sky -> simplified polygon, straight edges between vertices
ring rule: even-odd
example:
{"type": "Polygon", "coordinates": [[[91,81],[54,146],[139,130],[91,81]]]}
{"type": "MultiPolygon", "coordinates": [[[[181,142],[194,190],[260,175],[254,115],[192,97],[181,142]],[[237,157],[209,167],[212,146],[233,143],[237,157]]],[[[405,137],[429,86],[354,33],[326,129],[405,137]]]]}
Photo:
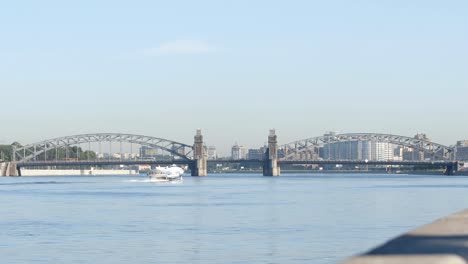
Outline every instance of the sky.
{"type": "Polygon", "coordinates": [[[16,141],[26,144],[57,137],[86,133],[107,132],[141,134],[192,144],[196,129],[202,129],[207,144],[216,146],[221,154],[227,154],[234,142],[250,147],[261,147],[267,140],[269,129],[275,128],[280,144],[322,135],[327,131],[387,133],[406,136],[425,133],[438,144],[453,145],[457,140],[468,139],[468,2],[464,0],[433,1],[429,0],[332,0],[328,1],[300,0],[277,1],[273,0],[212,0],[184,1],[132,0],[30,1],[0,1],[0,145],[16,141]]]}

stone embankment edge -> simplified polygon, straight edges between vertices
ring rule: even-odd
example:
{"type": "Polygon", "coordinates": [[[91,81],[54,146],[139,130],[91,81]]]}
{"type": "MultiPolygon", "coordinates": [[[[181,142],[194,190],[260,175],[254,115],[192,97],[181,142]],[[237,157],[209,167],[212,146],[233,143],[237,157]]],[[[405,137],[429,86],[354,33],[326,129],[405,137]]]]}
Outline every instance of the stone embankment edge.
{"type": "Polygon", "coordinates": [[[384,244],[361,255],[346,260],[341,264],[414,264],[418,263],[433,264],[467,264],[468,256],[468,210],[464,210],[438,220],[432,223],[413,230],[387,242],[384,244]]]}

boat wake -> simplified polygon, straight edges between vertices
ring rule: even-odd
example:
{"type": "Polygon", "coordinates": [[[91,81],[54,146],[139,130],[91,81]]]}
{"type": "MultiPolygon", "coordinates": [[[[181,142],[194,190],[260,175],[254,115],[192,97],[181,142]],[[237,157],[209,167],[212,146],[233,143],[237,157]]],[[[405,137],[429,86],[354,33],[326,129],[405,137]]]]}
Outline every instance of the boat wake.
{"type": "Polygon", "coordinates": [[[182,180],[172,181],[162,180],[146,179],[137,179],[139,180],[134,179],[132,180],[127,180],[123,182],[141,183],[153,183],[162,184],[160,183],[167,184],[174,184],[181,183],[184,181],[182,180]]]}

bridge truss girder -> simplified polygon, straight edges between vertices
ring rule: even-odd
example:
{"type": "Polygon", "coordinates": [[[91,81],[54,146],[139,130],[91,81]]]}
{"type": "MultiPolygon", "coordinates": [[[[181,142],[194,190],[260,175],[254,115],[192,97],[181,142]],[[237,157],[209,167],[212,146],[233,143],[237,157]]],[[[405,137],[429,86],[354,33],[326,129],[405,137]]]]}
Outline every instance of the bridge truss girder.
{"type": "Polygon", "coordinates": [[[13,151],[13,158],[15,161],[22,162],[33,160],[38,156],[48,151],[63,147],[73,146],[87,143],[106,142],[117,142],[138,144],[138,145],[151,147],[163,150],[173,155],[181,158],[185,160],[191,160],[191,155],[193,155],[193,146],[165,139],[148,136],[130,134],[112,133],[97,133],[95,134],[86,134],[62,137],[47,140],[20,147],[15,147],[13,151]]]}
{"type": "Polygon", "coordinates": [[[449,160],[453,158],[454,148],[446,146],[429,141],[403,136],[386,134],[370,133],[349,133],[345,134],[326,135],[292,142],[281,146],[279,146],[279,154],[282,160],[293,160],[298,158],[302,153],[313,152],[317,152],[317,149],[327,144],[340,142],[363,141],[383,142],[410,148],[430,154],[432,158],[436,159],[449,160]]]}

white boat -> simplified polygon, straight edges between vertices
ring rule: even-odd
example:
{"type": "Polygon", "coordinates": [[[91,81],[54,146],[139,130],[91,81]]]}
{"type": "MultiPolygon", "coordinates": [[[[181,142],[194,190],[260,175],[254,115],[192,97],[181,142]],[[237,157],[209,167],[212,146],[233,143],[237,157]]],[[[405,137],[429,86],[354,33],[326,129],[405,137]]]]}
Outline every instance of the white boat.
{"type": "Polygon", "coordinates": [[[182,181],[182,175],[184,174],[184,170],[181,168],[174,165],[170,167],[159,167],[159,166],[149,171],[148,176],[150,181],[153,182],[165,182],[178,181],[182,181]]]}

